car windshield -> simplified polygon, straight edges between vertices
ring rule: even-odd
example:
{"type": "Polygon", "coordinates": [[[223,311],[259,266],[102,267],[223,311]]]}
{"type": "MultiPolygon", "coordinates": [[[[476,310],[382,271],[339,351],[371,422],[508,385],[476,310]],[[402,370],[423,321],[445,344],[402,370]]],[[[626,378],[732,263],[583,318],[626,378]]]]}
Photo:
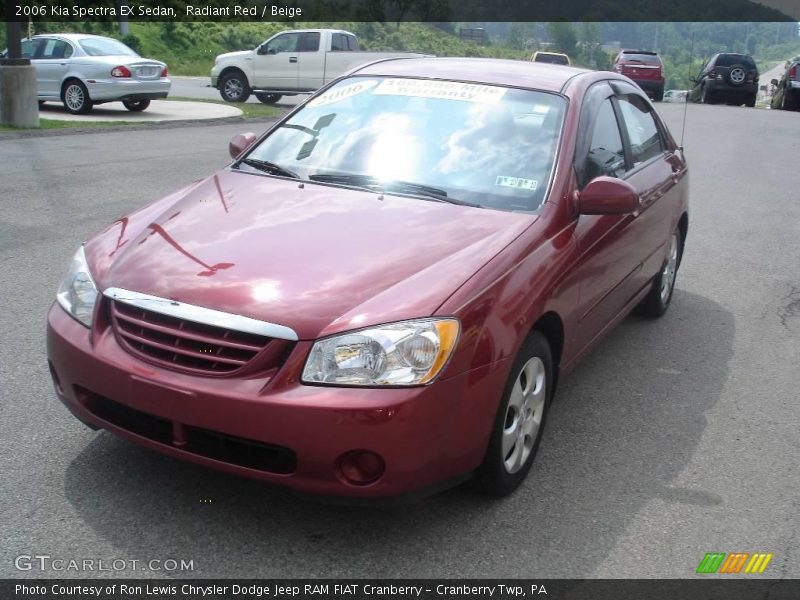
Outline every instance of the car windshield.
{"type": "Polygon", "coordinates": [[[543,202],[551,176],[566,105],[564,97],[549,93],[480,84],[406,78],[353,77],[343,80],[311,100],[249,153],[245,165],[281,175],[278,169],[301,178],[422,197],[448,202],[473,204],[510,211],[536,211],[543,202]]]}
{"type": "Polygon", "coordinates": [[[649,54],[629,53],[623,53],[623,60],[628,63],[636,63],[652,65],[661,65],[660,58],[656,55],[649,54]]]}
{"type": "Polygon", "coordinates": [[[124,44],[116,40],[105,38],[84,38],[78,42],[85,53],[90,56],[138,56],[133,50],[124,44]]]}

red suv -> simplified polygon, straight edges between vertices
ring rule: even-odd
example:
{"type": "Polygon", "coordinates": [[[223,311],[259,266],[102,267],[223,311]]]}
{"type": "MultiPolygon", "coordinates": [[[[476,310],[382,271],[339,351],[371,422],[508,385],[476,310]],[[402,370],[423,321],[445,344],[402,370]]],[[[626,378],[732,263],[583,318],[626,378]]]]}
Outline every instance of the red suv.
{"type": "Polygon", "coordinates": [[[615,59],[612,70],[628,77],[652,98],[657,101],[662,101],[664,93],[665,82],[663,74],[663,64],[657,52],[625,49],[621,51],[615,59]]]}

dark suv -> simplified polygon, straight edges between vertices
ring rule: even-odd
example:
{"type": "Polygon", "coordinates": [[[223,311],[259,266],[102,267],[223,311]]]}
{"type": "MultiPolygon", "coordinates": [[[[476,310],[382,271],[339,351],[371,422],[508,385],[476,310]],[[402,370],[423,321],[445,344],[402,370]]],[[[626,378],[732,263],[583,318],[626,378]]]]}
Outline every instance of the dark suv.
{"type": "Polygon", "coordinates": [[[800,55],[791,60],[787,61],[785,71],[780,80],[774,79],[770,82],[774,86],[774,90],[771,101],[771,108],[775,109],[792,110],[800,111],[800,55]]]}
{"type": "Polygon", "coordinates": [[[722,102],[732,105],[739,105],[743,104],[749,107],[755,106],[758,89],[759,73],[753,58],[749,55],[734,53],[720,53],[713,56],[693,81],[694,86],[690,93],[690,101],[711,104],[722,102]]]}
{"type": "Polygon", "coordinates": [[[617,55],[611,70],[626,76],[632,80],[646,93],[655,100],[660,102],[663,98],[665,81],[663,74],[663,63],[656,52],[624,49],[617,55]]]}

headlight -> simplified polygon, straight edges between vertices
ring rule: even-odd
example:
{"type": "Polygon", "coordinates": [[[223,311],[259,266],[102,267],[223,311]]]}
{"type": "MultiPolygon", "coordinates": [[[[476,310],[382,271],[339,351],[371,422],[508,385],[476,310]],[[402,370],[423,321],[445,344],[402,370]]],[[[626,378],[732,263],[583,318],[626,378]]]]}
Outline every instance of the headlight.
{"type": "Polygon", "coordinates": [[[91,327],[93,311],[98,294],[97,289],[92,277],[85,258],[83,246],[81,246],[73,258],[66,276],[59,287],[56,298],[59,304],[75,319],[87,327],[91,327]]]}
{"type": "Polygon", "coordinates": [[[313,346],[301,377],[304,383],[352,386],[398,386],[421,385],[431,382],[443,368],[455,347],[459,331],[459,322],[454,319],[419,319],[390,324],[352,332],[317,341],[313,346]]]}

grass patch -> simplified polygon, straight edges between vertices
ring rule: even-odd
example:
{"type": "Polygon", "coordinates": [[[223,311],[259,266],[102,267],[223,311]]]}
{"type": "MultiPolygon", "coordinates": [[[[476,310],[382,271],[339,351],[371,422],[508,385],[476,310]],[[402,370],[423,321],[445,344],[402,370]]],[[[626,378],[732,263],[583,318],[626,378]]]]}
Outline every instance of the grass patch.
{"type": "Polygon", "coordinates": [[[245,118],[257,118],[278,117],[285,111],[277,107],[263,104],[243,103],[230,104],[223,101],[218,101],[206,99],[200,99],[185,97],[177,97],[169,96],[168,100],[198,102],[231,106],[241,109],[245,118]]]}
{"type": "Polygon", "coordinates": [[[38,128],[18,127],[4,124],[0,124],[0,132],[30,131],[43,130],[54,130],[74,128],[98,128],[125,125],[137,125],[148,124],[144,122],[120,121],[65,121],[40,118],[40,125],[38,128]]]}

